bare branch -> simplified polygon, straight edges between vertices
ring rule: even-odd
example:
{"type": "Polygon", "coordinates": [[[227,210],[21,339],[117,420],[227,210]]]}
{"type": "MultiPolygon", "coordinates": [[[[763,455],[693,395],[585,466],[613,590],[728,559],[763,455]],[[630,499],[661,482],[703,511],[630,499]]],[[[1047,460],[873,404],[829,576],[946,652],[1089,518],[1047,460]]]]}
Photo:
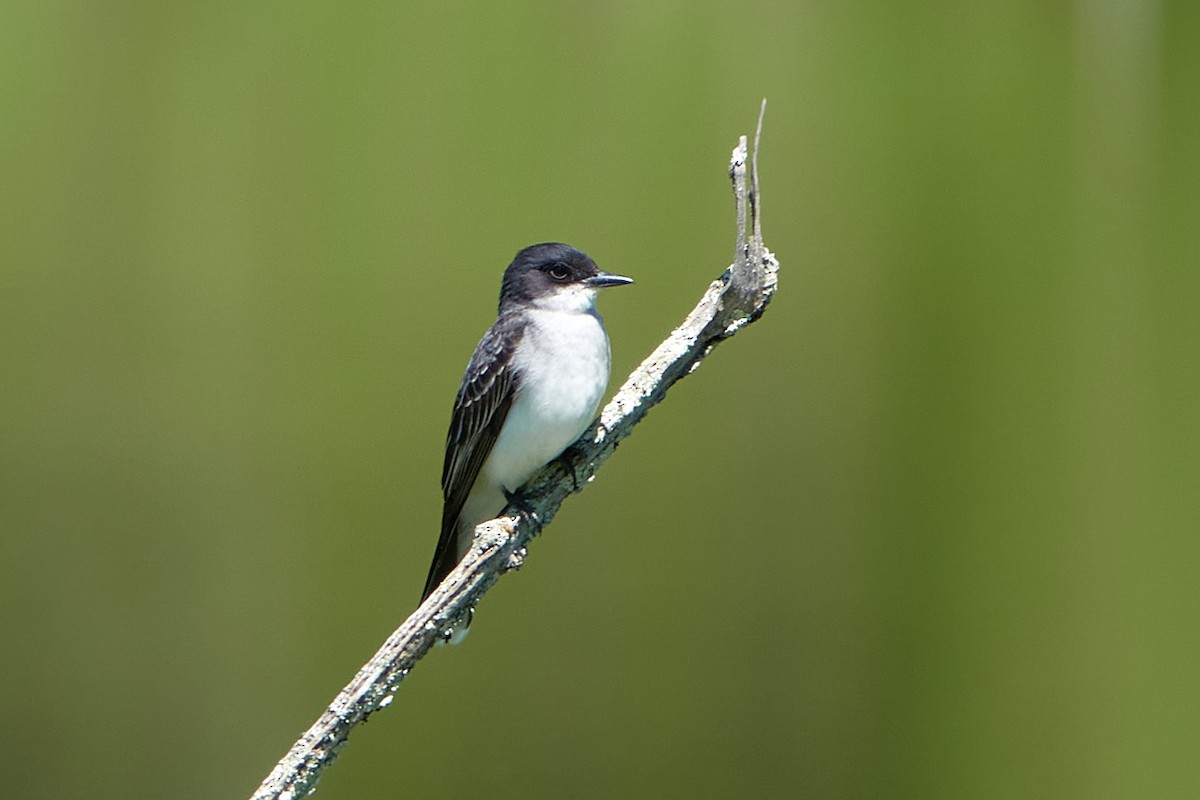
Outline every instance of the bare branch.
{"type": "Polygon", "coordinates": [[[500,575],[522,564],[528,544],[552,519],[566,496],[585,487],[596,471],[653,405],[662,400],[671,384],[693,371],[715,346],[761,315],[777,287],[778,263],[762,242],[756,154],[762,125],[761,111],[753,156],[749,157],[745,135],[732,153],[730,168],[737,208],[736,252],[733,264],[710,285],[693,311],[632,373],[589,430],[562,457],[546,467],[520,490],[520,507],[509,506],[502,517],[479,525],[473,546],[455,570],[390,637],[283,758],[253,795],[252,800],[294,800],[310,795],[324,769],[332,762],[354,726],[390,703],[399,684],[422,656],[471,610],[500,575]]]}

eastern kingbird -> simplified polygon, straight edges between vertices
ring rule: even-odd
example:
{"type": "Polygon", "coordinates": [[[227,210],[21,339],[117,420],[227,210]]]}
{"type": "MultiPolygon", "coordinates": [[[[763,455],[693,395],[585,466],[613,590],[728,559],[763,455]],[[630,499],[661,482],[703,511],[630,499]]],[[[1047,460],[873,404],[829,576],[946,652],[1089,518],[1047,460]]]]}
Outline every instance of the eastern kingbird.
{"type": "Polygon", "coordinates": [[[470,549],[476,525],[500,515],[510,495],[542,467],[558,456],[582,434],[594,417],[610,374],[610,346],[604,326],[594,306],[599,288],[633,283],[632,279],[600,270],[589,256],[562,243],[540,243],[521,250],[503,273],[498,318],[479,342],[466,369],[454,405],[447,441],[442,480],[444,503],[441,531],[422,597],[427,598],[470,549]]]}

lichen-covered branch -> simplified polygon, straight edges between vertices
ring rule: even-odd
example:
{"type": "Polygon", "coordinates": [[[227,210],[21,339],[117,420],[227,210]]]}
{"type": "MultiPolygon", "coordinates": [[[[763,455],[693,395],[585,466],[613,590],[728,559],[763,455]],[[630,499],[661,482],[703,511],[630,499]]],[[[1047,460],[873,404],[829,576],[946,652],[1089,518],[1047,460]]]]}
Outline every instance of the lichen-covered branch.
{"type": "Polygon", "coordinates": [[[521,488],[519,507],[509,506],[502,517],[478,526],[473,547],[450,575],[391,636],[284,757],[252,796],[252,800],[294,800],[310,795],[323,770],[333,761],[353,727],[390,702],[394,692],[413,666],[460,618],[469,613],[499,576],[522,563],[527,545],[552,519],[566,496],[583,488],[616,447],[677,380],[692,372],[716,345],[762,315],[777,286],[778,263],[762,241],[756,160],[762,122],[761,113],[752,155],[744,135],[733,151],[730,168],[737,209],[736,249],[732,265],[710,285],[693,311],[631,374],[597,420],[564,457],[552,463],[521,488]]]}

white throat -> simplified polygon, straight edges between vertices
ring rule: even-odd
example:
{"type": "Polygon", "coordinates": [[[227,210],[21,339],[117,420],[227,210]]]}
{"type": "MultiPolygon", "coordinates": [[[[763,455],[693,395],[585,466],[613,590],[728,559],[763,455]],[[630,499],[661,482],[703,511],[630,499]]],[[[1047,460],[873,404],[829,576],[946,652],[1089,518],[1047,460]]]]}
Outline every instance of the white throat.
{"type": "Polygon", "coordinates": [[[575,284],[563,287],[552,293],[535,298],[529,305],[533,308],[543,310],[570,313],[593,313],[598,290],[597,288],[579,284],[575,284]]]}

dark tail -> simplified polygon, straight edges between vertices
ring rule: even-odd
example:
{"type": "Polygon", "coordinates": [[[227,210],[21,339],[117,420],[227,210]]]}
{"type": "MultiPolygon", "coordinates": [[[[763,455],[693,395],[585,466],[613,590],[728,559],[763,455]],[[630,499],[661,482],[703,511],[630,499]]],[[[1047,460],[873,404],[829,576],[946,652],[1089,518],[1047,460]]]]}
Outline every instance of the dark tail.
{"type": "Polygon", "coordinates": [[[442,529],[422,595],[422,602],[436,589],[445,578],[458,564],[461,559],[458,553],[456,529],[458,524],[456,519],[447,519],[443,515],[442,529]]]}

